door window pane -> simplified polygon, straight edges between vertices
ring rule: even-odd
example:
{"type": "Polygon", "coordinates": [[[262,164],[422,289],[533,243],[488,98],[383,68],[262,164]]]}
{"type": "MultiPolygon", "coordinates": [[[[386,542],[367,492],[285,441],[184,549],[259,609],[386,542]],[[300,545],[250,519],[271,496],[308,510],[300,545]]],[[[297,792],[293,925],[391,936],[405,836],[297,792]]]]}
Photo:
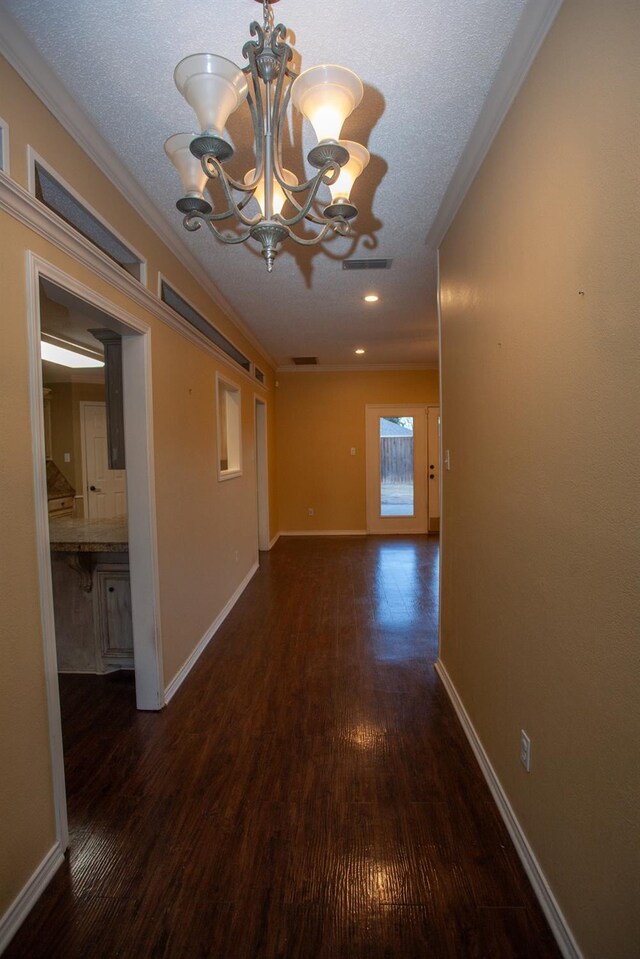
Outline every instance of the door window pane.
{"type": "Polygon", "coordinates": [[[380,516],[414,516],[414,476],[413,417],[379,417],[380,470],[380,516]]]}

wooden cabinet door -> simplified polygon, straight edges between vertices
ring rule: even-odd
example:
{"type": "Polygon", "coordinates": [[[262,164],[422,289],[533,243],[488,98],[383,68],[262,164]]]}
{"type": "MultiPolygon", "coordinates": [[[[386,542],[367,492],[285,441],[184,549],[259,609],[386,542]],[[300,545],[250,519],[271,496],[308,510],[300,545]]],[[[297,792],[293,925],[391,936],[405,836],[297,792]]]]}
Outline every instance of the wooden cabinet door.
{"type": "Polygon", "coordinates": [[[105,665],[131,665],[133,661],[133,635],[131,609],[131,593],[128,567],[112,564],[100,564],[95,567],[94,576],[94,586],[97,609],[95,618],[97,633],[98,651],[105,665]]]}

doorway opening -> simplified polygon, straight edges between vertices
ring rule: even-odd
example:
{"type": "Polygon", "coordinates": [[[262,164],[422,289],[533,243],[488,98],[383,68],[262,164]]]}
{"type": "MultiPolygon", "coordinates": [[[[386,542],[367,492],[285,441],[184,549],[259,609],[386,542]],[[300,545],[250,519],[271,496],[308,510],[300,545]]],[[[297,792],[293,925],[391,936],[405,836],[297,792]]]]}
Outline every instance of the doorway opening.
{"type": "Polygon", "coordinates": [[[129,670],[131,694],[138,709],[157,710],[164,704],[160,650],[155,543],[148,327],[70,276],[30,253],[28,257],[31,408],[40,594],[57,828],[62,849],[69,845],[60,705],[59,673],[105,674],[129,670]],[[110,496],[97,484],[114,480],[119,488],[110,496]],[[43,343],[67,351],[53,363],[52,353],[43,343]],[[87,476],[88,465],[95,471],[87,476]]]}
{"type": "Polygon", "coordinates": [[[58,674],[103,674],[117,669],[134,671],[133,632],[129,568],[125,457],[122,449],[114,463],[114,425],[123,421],[121,377],[121,363],[112,363],[115,344],[121,356],[121,335],[110,317],[41,276],[39,283],[39,301],[47,488],[47,503],[58,674]],[[113,345],[109,354],[105,349],[103,340],[107,331],[113,345]]]}

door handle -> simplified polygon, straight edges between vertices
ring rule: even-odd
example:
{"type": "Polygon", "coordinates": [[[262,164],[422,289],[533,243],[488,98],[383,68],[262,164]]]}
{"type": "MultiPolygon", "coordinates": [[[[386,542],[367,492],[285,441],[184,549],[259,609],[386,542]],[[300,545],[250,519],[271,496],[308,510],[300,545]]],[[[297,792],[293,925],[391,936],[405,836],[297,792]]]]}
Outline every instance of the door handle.
{"type": "Polygon", "coordinates": [[[92,485],[89,487],[90,491],[101,492],[103,491],[101,489],[96,487],[93,485],[92,485]]]}

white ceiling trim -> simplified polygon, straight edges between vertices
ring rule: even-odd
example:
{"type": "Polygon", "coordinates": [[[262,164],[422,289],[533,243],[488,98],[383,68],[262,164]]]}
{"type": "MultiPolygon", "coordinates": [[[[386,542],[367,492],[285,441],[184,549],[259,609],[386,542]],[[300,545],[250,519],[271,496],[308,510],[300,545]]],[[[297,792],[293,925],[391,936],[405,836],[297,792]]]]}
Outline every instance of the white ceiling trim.
{"type": "Polygon", "coordinates": [[[437,364],[408,364],[366,364],[324,365],[320,364],[314,365],[301,365],[285,364],[277,367],[276,373],[318,373],[341,372],[392,372],[425,371],[438,370],[437,364]]]}
{"type": "Polygon", "coordinates": [[[527,4],[500,65],[480,114],[443,198],[442,202],[427,237],[427,246],[434,250],[440,246],[480,168],[528,72],[562,5],[563,0],[537,0],[536,4],[527,4]]]}
{"type": "Polygon", "coordinates": [[[34,44],[29,40],[11,15],[0,7],[0,52],[61,124],[96,165],[135,209],[139,208],[141,201],[145,203],[145,221],[231,321],[262,356],[275,368],[276,362],[213,283],[202,267],[198,264],[188,247],[170,232],[163,217],[156,211],[153,201],[121,162],[109,144],[101,135],[58,78],[42,58],[34,44]]]}

